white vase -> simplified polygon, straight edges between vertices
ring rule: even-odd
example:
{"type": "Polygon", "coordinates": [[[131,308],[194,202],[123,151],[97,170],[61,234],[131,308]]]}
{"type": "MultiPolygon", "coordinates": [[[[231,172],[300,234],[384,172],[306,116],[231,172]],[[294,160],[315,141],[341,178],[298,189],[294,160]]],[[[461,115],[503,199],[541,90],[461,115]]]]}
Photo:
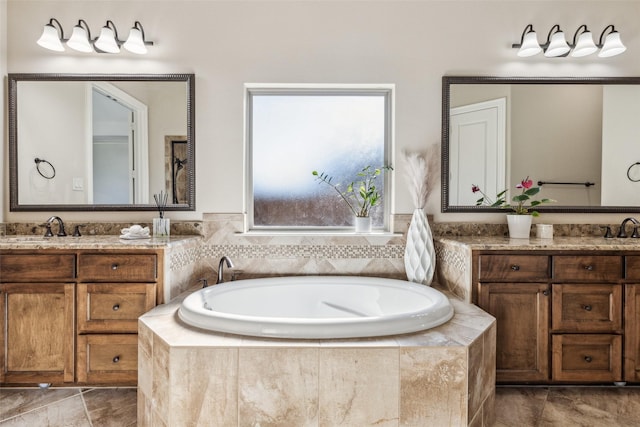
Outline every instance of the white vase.
{"type": "Polygon", "coordinates": [[[532,215],[520,215],[510,214],[512,215],[507,215],[507,219],[510,238],[518,238],[527,239],[530,237],[530,233],[532,221],[532,215]]]}
{"type": "Polygon", "coordinates": [[[407,234],[404,261],[406,274],[409,281],[426,285],[430,285],[433,279],[436,261],[432,233],[427,219],[422,209],[415,209],[411,221],[407,234]]]}
{"type": "Polygon", "coordinates": [[[355,219],[355,232],[358,233],[364,233],[371,232],[372,228],[372,224],[371,217],[360,217],[356,216],[355,219]]]}

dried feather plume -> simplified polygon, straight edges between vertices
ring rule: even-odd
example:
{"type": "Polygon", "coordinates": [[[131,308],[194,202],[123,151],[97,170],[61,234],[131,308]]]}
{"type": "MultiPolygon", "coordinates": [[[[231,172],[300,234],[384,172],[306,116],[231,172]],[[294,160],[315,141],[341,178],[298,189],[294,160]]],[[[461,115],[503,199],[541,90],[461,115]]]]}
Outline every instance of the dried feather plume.
{"type": "Polygon", "coordinates": [[[437,166],[440,159],[438,146],[435,144],[430,146],[425,150],[421,152],[411,152],[403,150],[403,158],[405,163],[404,174],[407,180],[411,197],[415,207],[423,209],[437,181],[438,175],[438,170],[437,166]]]}

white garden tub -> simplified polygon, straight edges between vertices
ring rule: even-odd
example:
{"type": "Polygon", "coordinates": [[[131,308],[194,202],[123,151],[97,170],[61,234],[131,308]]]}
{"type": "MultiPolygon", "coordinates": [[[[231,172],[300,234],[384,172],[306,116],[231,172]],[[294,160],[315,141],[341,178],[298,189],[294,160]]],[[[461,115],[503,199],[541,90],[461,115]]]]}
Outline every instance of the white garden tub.
{"type": "Polygon", "coordinates": [[[297,276],[289,277],[242,280],[208,287],[193,293],[184,300],[179,310],[179,317],[188,324],[209,330],[250,336],[311,339],[352,338],[403,334],[432,328],[448,321],[454,314],[453,308],[445,295],[433,288],[404,281],[379,278],[344,276],[297,276]]]}

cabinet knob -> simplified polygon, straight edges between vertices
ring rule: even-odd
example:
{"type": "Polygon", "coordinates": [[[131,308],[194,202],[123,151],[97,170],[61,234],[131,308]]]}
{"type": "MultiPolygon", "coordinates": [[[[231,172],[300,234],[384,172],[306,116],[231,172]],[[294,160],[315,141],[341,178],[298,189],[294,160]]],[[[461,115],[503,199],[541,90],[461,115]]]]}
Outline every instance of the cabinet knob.
{"type": "Polygon", "coordinates": [[[585,269],[585,270],[589,271],[593,271],[594,269],[594,267],[592,265],[588,265],[584,267],[585,269]]]}
{"type": "Polygon", "coordinates": [[[592,306],[590,305],[585,305],[584,304],[583,309],[587,311],[591,311],[592,310],[592,306]]]}
{"type": "Polygon", "coordinates": [[[518,271],[520,270],[520,266],[518,265],[511,265],[510,269],[514,271],[518,271]]]}
{"type": "Polygon", "coordinates": [[[118,264],[112,264],[111,267],[112,270],[117,270],[118,268],[118,264]]]}
{"type": "Polygon", "coordinates": [[[587,363],[590,363],[592,361],[592,357],[588,356],[585,356],[584,359],[587,363]]]}
{"type": "Polygon", "coordinates": [[[118,363],[120,361],[120,357],[119,356],[115,356],[113,359],[113,363],[118,363]]]}
{"type": "Polygon", "coordinates": [[[548,291],[550,290],[547,289],[543,290],[542,294],[545,296],[548,296],[550,292],[548,291]]]}
{"type": "Polygon", "coordinates": [[[118,311],[120,309],[120,305],[118,304],[116,304],[112,307],[113,311],[118,311]]]}

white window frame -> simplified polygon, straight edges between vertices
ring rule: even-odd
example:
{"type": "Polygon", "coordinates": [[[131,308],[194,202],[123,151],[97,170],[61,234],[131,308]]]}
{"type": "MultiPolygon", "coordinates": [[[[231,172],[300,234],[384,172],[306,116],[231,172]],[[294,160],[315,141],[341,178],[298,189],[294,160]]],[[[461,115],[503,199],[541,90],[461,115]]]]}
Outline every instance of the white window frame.
{"type": "MultiPolygon", "coordinates": [[[[385,110],[384,165],[394,165],[394,141],[395,84],[270,84],[246,83],[244,90],[245,130],[244,141],[244,155],[245,197],[244,197],[246,217],[245,231],[258,231],[281,232],[293,231],[324,232],[353,232],[353,227],[329,226],[306,227],[300,226],[255,226],[254,221],[254,206],[252,157],[252,96],[257,95],[333,95],[381,95],[385,97],[385,110]]],[[[391,215],[393,211],[394,200],[393,175],[392,171],[387,171],[383,174],[384,184],[384,222],[382,227],[374,228],[373,232],[387,232],[391,230],[391,215]]]]}

